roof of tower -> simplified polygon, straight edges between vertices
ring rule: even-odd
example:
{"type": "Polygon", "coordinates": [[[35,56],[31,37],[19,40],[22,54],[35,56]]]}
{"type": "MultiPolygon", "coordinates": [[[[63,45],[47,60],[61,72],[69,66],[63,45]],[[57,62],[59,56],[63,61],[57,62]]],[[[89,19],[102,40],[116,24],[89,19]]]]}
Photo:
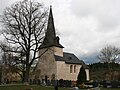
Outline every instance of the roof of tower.
{"type": "Polygon", "coordinates": [[[55,29],[53,16],[52,11],[52,6],[50,6],[50,10],[48,19],[47,30],[45,34],[45,37],[41,46],[39,47],[41,48],[45,48],[53,46],[56,46],[62,48],[64,47],[59,43],[59,37],[57,36],[56,35],[55,29]]]}

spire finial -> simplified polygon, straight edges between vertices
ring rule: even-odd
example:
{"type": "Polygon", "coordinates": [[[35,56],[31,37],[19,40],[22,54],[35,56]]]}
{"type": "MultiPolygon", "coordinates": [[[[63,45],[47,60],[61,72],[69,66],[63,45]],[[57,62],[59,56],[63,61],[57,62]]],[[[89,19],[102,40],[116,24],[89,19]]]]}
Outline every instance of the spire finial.
{"type": "Polygon", "coordinates": [[[52,5],[50,5],[50,10],[52,10],[52,5]]]}

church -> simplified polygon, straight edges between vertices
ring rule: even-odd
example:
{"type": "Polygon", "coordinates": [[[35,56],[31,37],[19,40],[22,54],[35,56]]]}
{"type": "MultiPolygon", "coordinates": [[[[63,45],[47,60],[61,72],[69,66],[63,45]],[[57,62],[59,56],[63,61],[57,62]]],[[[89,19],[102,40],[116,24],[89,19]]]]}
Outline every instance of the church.
{"type": "Polygon", "coordinates": [[[42,55],[39,59],[39,61],[37,65],[36,70],[37,71],[39,72],[39,79],[43,79],[47,78],[49,80],[61,80],[59,79],[67,80],[76,81],[77,79],[77,77],[80,71],[80,68],[83,66],[84,67],[86,72],[86,77],[88,81],[89,79],[89,69],[87,65],[81,60],[78,59],[75,55],[75,54],[67,52],[64,52],[63,49],[64,48],[59,42],[60,38],[57,36],[56,35],[55,29],[53,16],[52,11],[52,7],[50,6],[49,16],[48,19],[47,30],[45,34],[45,37],[42,44],[41,45],[39,49],[39,54],[42,55]]]}

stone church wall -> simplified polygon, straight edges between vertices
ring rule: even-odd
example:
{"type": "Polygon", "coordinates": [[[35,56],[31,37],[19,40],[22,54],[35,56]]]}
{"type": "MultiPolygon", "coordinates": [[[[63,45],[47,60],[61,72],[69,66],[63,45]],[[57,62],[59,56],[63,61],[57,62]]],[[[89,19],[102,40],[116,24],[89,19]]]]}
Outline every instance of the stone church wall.
{"type": "Polygon", "coordinates": [[[76,73],[74,73],[74,68],[73,67],[73,71],[71,74],[70,71],[70,65],[73,65],[74,67],[74,64],[65,64],[64,60],[63,62],[61,61],[57,61],[57,78],[58,80],[62,79],[65,80],[69,80],[76,81],[77,79],[78,74],[80,69],[82,65],[76,65],[76,73]]]}
{"type": "Polygon", "coordinates": [[[54,54],[59,56],[63,57],[63,49],[58,47],[53,47],[54,50],[54,54]]]}
{"type": "Polygon", "coordinates": [[[89,75],[89,69],[85,69],[86,73],[86,79],[89,81],[90,80],[89,75]]]}
{"type": "MultiPolygon", "coordinates": [[[[37,70],[40,70],[40,74],[39,78],[41,79],[45,79],[45,76],[47,76],[47,78],[51,80],[51,79],[55,77],[54,75],[56,75],[57,69],[56,70],[57,65],[56,67],[56,62],[54,56],[53,51],[50,47],[44,54],[45,55],[41,55],[43,56],[39,59],[38,67],[37,65],[37,70]]],[[[45,50],[46,49],[42,49],[41,51],[40,49],[40,54],[44,52],[45,50]]]]}

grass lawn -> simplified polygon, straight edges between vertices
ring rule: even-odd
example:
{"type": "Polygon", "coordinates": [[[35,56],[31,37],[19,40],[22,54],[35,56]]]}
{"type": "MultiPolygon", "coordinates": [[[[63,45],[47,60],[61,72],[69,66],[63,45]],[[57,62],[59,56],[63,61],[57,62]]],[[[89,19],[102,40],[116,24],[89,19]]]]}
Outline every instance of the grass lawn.
{"type": "MultiPolygon", "coordinates": [[[[52,86],[47,86],[33,85],[3,85],[5,86],[0,86],[0,90],[24,90],[32,88],[34,90],[54,90],[54,87],[52,86]]],[[[65,88],[59,88],[59,90],[69,90],[71,89],[65,88]]]]}
{"type": "MultiPolygon", "coordinates": [[[[0,86],[0,90],[24,90],[32,88],[34,90],[54,90],[54,87],[52,86],[47,86],[33,85],[3,85],[5,86],[0,86]]],[[[113,88],[102,88],[99,90],[120,90],[120,88],[115,89],[113,88]]],[[[58,90],[71,90],[73,89],[65,88],[60,88],[60,86],[58,90]]],[[[82,90],[87,90],[85,89],[79,89],[82,90]]],[[[93,90],[95,89],[90,89],[93,90]]]]}
{"type": "Polygon", "coordinates": [[[120,90],[120,88],[103,88],[100,90],[120,90]]]}

